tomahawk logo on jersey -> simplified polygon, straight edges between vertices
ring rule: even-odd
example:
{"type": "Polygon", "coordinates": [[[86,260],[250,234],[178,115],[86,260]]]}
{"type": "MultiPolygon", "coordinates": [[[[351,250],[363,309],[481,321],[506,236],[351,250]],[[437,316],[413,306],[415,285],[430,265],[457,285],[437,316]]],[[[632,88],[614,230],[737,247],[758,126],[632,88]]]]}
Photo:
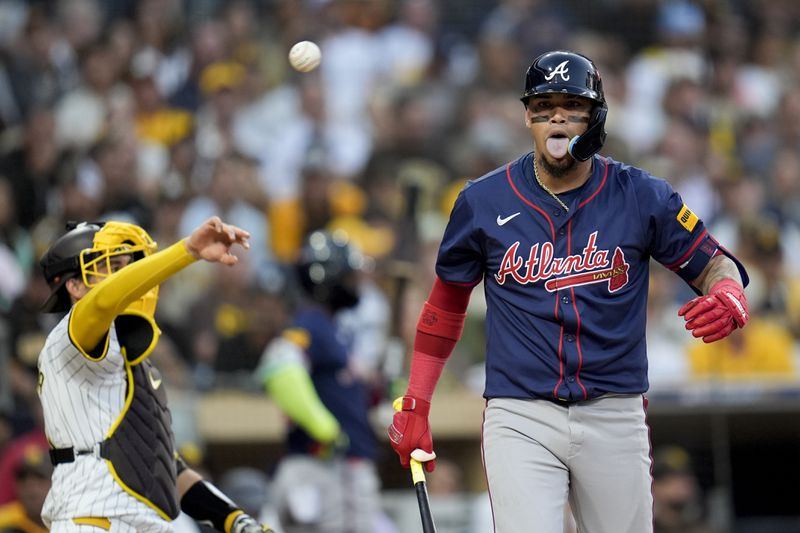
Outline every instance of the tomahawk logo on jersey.
{"type": "MultiPolygon", "coordinates": [[[[486,397],[553,398],[571,401],[593,398],[605,393],[642,393],[648,389],[645,338],[646,305],[651,257],[674,271],[688,283],[695,279],[715,254],[726,253],[708,233],[704,225],[666,181],[599,155],[593,156],[593,173],[582,187],[558,196],[569,209],[566,211],[534,182],[532,152],[468,184],[456,200],[439,252],[436,268],[438,276],[447,283],[473,285],[483,281],[489,310],[486,317],[487,351],[486,397]]],[[[739,264],[741,274],[746,281],[746,271],[739,264]]]]}

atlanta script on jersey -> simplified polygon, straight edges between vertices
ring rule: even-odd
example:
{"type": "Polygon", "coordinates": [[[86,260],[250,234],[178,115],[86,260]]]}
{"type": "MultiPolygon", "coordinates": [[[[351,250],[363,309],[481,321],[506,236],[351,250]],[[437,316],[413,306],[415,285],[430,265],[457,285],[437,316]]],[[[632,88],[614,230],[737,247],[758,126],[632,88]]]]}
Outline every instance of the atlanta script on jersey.
{"type": "Polygon", "coordinates": [[[714,255],[722,252],[736,261],[746,285],[748,279],[743,267],[709,235],[703,224],[668,183],[641,170],[595,154],[592,175],[582,187],[559,196],[570,209],[566,213],[533,179],[532,152],[466,185],[456,201],[438,253],[436,273],[445,282],[471,286],[483,281],[487,302],[486,397],[546,398],[573,401],[591,399],[606,393],[642,393],[648,389],[645,337],[645,326],[650,258],[656,259],[687,282],[694,281],[714,255]]]}

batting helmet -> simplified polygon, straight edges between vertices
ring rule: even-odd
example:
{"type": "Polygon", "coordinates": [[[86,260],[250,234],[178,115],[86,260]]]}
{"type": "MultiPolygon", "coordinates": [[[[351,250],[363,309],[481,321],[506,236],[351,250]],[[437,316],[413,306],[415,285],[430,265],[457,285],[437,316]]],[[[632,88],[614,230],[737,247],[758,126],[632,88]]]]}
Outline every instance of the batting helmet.
{"type": "Polygon", "coordinates": [[[594,102],[587,129],[584,133],[573,138],[569,145],[569,152],[576,160],[583,161],[588,159],[602,147],[607,135],[604,128],[608,109],[604,96],[601,77],[595,65],[589,58],[577,53],[566,51],[552,51],[543,54],[536,58],[527,70],[524,92],[520,99],[526,105],[530,97],[540,94],[559,93],[575,95],[587,98],[594,102]]]}
{"type": "Polygon", "coordinates": [[[355,306],[359,300],[356,272],[363,270],[365,263],[365,258],[354,246],[343,232],[314,231],[307,238],[300,252],[296,267],[301,286],[312,299],[334,311],[355,306]]]}
{"type": "MultiPolygon", "coordinates": [[[[67,224],[67,232],[56,240],[40,260],[44,275],[53,292],[43,306],[44,312],[60,312],[67,311],[71,304],[65,285],[68,279],[80,277],[85,285],[92,287],[110,275],[113,271],[111,263],[112,258],[123,255],[131,256],[131,261],[135,261],[155,252],[158,246],[143,229],[133,224],[111,221],[112,222],[76,223],[72,222],[67,224]]],[[[154,313],[159,289],[155,287],[128,308],[133,311],[140,311],[150,316],[154,313]]]]}

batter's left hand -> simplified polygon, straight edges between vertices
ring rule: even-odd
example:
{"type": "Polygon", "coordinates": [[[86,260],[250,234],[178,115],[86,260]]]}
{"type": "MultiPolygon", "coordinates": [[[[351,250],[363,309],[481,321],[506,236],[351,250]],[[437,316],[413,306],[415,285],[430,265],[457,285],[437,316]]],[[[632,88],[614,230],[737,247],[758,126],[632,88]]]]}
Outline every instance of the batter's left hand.
{"type": "Polygon", "coordinates": [[[734,329],[744,327],[749,318],[748,306],[743,287],[733,279],[724,279],[713,286],[707,295],[696,298],[687,303],[677,313],[686,320],[686,329],[691,331],[694,337],[702,337],[704,342],[709,343],[719,340],[729,335],[734,329]]]}
{"type": "Polygon", "coordinates": [[[218,216],[212,216],[193,231],[191,235],[185,239],[185,245],[188,251],[196,258],[211,262],[219,262],[229,266],[238,263],[238,258],[230,252],[231,247],[237,243],[245,249],[250,249],[249,241],[250,233],[236,226],[224,223],[218,216]]]}
{"type": "Polygon", "coordinates": [[[254,518],[246,514],[240,514],[234,521],[230,529],[230,533],[274,533],[276,532],[267,525],[258,523],[254,518]]]}

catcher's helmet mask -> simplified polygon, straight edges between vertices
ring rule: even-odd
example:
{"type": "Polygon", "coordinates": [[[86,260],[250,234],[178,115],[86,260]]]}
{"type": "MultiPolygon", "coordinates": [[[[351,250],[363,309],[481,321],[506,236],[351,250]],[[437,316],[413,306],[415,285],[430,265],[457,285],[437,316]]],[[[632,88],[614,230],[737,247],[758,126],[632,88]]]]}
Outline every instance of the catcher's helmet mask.
{"type": "MultiPolygon", "coordinates": [[[[64,312],[69,310],[72,302],[65,285],[69,279],[80,278],[87,287],[93,287],[112,274],[117,268],[115,264],[120,256],[131,256],[125,264],[139,260],[157,251],[157,246],[144,229],[134,224],[116,221],[71,223],[67,223],[67,232],[56,240],[40,260],[45,278],[53,291],[42,307],[42,312],[64,312]]],[[[158,287],[154,287],[138,300],[129,306],[125,311],[138,312],[151,317],[155,311],[158,295],[158,287]]]]}
{"type": "Polygon", "coordinates": [[[42,257],[39,262],[47,282],[51,289],[51,293],[40,309],[47,313],[66,312],[71,307],[71,301],[65,286],[69,279],[81,277],[81,266],[80,257],[82,251],[93,247],[94,236],[105,224],[101,222],[68,222],[66,226],[67,232],[56,240],[42,257]]]}
{"type": "Polygon", "coordinates": [[[538,94],[559,93],[569,94],[583,97],[593,101],[593,105],[587,130],[583,134],[573,137],[569,144],[569,153],[578,161],[585,161],[601,149],[606,139],[605,122],[608,110],[604,96],[601,77],[594,63],[588,57],[569,51],[552,51],[541,55],[535,59],[526,72],[525,89],[520,99],[526,107],[529,98],[538,94]]]}

